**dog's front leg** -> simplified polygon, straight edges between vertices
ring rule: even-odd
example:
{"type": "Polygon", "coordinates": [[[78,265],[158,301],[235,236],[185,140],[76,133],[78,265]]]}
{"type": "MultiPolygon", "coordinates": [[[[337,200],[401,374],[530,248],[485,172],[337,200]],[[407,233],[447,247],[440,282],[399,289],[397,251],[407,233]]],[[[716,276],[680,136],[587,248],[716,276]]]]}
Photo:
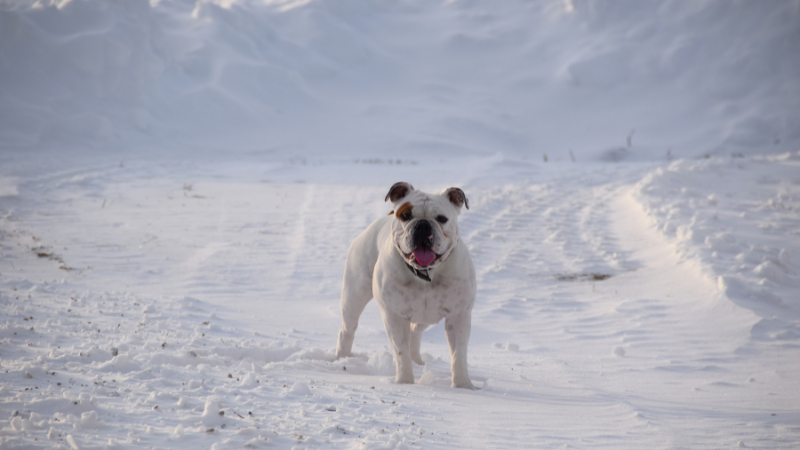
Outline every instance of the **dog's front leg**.
{"type": "Polygon", "coordinates": [[[425,364],[421,357],[420,349],[421,347],[421,341],[422,333],[430,326],[426,324],[412,324],[411,337],[411,343],[410,347],[411,353],[411,357],[414,362],[419,365],[423,365],[425,364]]]}
{"type": "Polygon", "coordinates": [[[475,389],[469,377],[467,363],[467,349],[471,327],[471,311],[467,310],[453,316],[446,318],[445,325],[446,335],[450,349],[451,357],[452,385],[457,388],[475,389]]]}
{"type": "Polygon", "coordinates": [[[383,317],[386,331],[392,347],[396,366],[396,378],[395,382],[399,384],[412,384],[415,382],[413,373],[410,346],[411,325],[410,321],[396,314],[389,312],[383,312],[383,317]]]}

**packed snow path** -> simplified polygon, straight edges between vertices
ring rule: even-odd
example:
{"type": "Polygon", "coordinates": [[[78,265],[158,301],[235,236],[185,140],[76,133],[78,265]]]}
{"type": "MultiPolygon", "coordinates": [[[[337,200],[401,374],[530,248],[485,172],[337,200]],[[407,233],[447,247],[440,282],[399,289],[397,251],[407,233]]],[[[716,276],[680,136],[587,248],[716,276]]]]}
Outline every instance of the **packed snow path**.
{"type": "MultiPolygon", "coordinates": [[[[393,385],[394,368],[377,308],[371,303],[356,334],[355,357],[337,361],[332,357],[339,322],[338,296],[346,251],[352,238],[391,207],[381,201],[391,180],[409,180],[422,189],[440,190],[417,182],[435,173],[456,177],[439,163],[398,165],[333,164],[302,170],[303,180],[289,162],[251,167],[251,176],[232,172],[218,163],[128,163],[47,171],[17,182],[18,195],[3,199],[2,240],[2,378],[0,406],[9,419],[0,432],[5,446],[88,448],[119,445],[204,447],[393,448],[518,448],[522,446],[616,448],[669,447],[717,448],[734,446],[792,448],[800,442],[797,374],[798,362],[796,299],[738,307],[710,273],[721,268],[683,251],[702,252],[701,246],[667,237],[643,208],[648,183],[686,170],[663,171],[662,164],[549,164],[516,164],[514,171],[495,161],[475,161],[473,175],[460,174],[472,208],[461,215],[462,236],[475,258],[479,285],[470,349],[470,370],[479,392],[451,389],[447,348],[440,325],[423,336],[424,367],[417,367],[418,385],[393,385]],[[329,184],[325,174],[346,170],[365,185],[329,184]],[[784,316],[761,321],[765,307],[784,316]]],[[[786,209],[800,206],[795,173],[793,156],[737,162],[747,172],[767,170],[773,182],[766,187],[781,195],[786,209]]],[[[784,283],[797,283],[797,265],[779,256],[800,251],[795,239],[773,252],[784,283]]],[[[673,212],[670,219],[685,227],[697,222],[673,212]]],[[[694,197],[724,196],[695,189],[694,197]]],[[[750,279],[727,274],[743,286],[750,279]]],[[[753,236],[732,236],[743,245],[753,236]]]]}

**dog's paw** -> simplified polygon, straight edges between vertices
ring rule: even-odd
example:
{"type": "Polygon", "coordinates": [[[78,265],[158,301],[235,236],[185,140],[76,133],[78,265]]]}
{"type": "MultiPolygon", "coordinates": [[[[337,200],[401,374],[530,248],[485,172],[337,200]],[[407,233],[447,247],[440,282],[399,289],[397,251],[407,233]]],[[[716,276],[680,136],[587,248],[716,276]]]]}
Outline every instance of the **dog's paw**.
{"type": "Polygon", "coordinates": [[[415,380],[414,380],[413,376],[409,377],[400,377],[395,379],[395,384],[415,384],[415,380]]]}
{"type": "Polygon", "coordinates": [[[452,383],[451,387],[456,388],[467,389],[475,391],[476,390],[480,390],[480,389],[474,386],[471,382],[472,381],[466,380],[468,381],[464,381],[456,383],[456,382],[452,383]]]}
{"type": "Polygon", "coordinates": [[[412,361],[418,365],[422,365],[421,366],[425,365],[425,363],[419,354],[414,355],[413,353],[412,355],[412,361]]]}

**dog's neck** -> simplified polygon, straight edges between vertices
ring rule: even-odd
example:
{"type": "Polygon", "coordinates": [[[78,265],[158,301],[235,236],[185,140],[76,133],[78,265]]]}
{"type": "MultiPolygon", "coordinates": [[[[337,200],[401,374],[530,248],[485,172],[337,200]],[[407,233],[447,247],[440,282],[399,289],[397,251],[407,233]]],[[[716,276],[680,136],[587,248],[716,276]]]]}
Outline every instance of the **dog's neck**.
{"type": "Polygon", "coordinates": [[[429,276],[429,271],[427,270],[421,270],[417,269],[410,265],[411,264],[406,263],[406,265],[413,274],[419,278],[425,281],[430,282],[432,281],[430,277],[429,276]]]}

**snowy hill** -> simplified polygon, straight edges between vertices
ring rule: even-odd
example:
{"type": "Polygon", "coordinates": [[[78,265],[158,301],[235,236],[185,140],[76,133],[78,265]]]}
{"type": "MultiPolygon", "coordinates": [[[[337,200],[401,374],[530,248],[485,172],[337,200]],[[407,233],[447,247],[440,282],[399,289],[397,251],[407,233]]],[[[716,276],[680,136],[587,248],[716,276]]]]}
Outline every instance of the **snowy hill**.
{"type": "Polygon", "coordinates": [[[797,448],[800,444],[800,214],[800,2],[518,1],[159,1],[39,0],[0,2],[0,448],[566,448],[797,448]],[[390,185],[402,179],[428,192],[460,185],[471,202],[458,223],[477,269],[478,291],[468,358],[476,392],[451,389],[448,348],[440,325],[425,332],[416,385],[393,385],[394,366],[378,309],[371,303],[360,322],[353,358],[334,360],[343,262],[352,238],[391,207],[382,201],[390,185]]]}

